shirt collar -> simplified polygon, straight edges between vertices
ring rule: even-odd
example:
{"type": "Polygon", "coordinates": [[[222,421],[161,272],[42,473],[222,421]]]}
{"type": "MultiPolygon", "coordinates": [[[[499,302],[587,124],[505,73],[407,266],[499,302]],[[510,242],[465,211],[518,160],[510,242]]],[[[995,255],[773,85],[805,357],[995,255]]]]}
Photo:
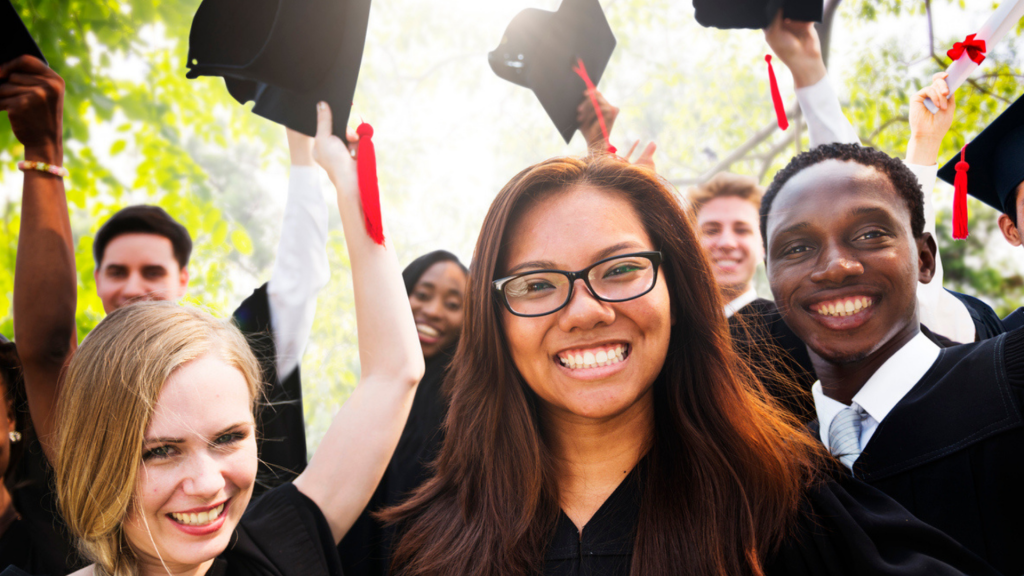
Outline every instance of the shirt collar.
{"type": "MultiPolygon", "coordinates": [[[[880,423],[908,392],[917,384],[938,358],[940,351],[939,347],[923,334],[919,332],[884,363],[868,380],[853,398],[853,403],[859,405],[871,418],[880,423]]],[[[818,418],[820,435],[824,444],[828,447],[828,431],[832,421],[838,413],[848,406],[824,395],[820,380],[812,386],[812,393],[818,418]]]]}
{"type": "Polygon", "coordinates": [[[757,299],[757,294],[754,288],[752,286],[751,288],[724,306],[724,311],[727,318],[731,318],[734,314],[745,306],[757,299]]]}

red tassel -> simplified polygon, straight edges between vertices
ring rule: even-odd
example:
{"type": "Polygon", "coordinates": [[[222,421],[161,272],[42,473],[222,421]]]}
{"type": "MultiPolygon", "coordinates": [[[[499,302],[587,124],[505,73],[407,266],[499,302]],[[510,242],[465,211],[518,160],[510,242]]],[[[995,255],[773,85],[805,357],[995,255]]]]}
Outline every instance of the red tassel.
{"type": "Polygon", "coordinates": [[[768,65],[768,71],[770,83],[771,94],[777,118],[778,125],[781,130],[786,130],[789,126],[788,119],[784,107],[771,61],[771,55],[766,55],[765,59],[768,65]]]}
{"type": "Polygon", "coordinates": [[[956,163],[955,167],[953,217],[952,222],[953,231],[951,236],[957,240],[965,240],[968,236],[967,180],[967,172],[969,168],[969,164],[965,161],[965,146],[962,148],[960,161],[956,163]]]}
{"type": "Polygon", "coordinates": [[[373,127],[364,122],[356,129],[359,136],[357,155],[357,168],[361,202],[364,215],[364,221],[367,233],[374,242],[383,246],[385,241],[382,226],[378,182],[376,169],[375,150],[372,140],[373,132],[373,127]]]}
{"type": "Polygon", "coordinates": [[[608,153],[615,154],[617,150],[610,142],[609,135],[604,117],[595,94],[596,88],[586,71],[585,65],[581,58],[577,58],[577,64],[573,69],[582,79],[590,92],[590,99],[593,106],[607,146],[608,153]]]}

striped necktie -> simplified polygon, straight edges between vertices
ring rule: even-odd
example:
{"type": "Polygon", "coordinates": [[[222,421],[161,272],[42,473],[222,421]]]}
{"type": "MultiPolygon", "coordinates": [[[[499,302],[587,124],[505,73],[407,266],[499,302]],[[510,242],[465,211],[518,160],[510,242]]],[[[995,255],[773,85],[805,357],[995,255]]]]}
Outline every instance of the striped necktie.
{"type": "Polygon", "coordinates": [[[829,443],[831,453],[835,456],[846,466],[852,470],[854,463],[861,454],[860,438],[863,420],[866,416],[866,412],[860,406],[853,404],[840,412],[833,420],[829,429],[829,443]]]}

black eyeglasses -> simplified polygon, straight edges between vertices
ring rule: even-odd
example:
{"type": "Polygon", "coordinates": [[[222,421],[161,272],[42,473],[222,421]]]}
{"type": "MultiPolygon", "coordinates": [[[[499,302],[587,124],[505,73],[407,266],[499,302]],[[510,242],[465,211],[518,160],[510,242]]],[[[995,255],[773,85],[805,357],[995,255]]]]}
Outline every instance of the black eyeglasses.
{"type": "Polygon", "coordinates": [[[606,258],[582,270],[574,272],[558,270],[536,270],[492,281],[492,287],[501,297],[504,306],[514,315],[525,317],[536,317],[554,313],[567,305],[573,294],[573,288],[577,279],[582,279],[590,292],[597,300],[608,302],[622,302],[637,298],[650,292],[656,284],[658,268],[662,261],[662,253],[657,251],[645,251],[606,258]]]}

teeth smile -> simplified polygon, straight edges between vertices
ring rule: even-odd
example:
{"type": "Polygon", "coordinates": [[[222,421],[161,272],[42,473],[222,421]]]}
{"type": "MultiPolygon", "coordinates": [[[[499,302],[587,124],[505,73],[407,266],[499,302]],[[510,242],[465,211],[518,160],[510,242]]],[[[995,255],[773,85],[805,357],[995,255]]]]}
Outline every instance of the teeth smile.
{"type": "Polygon", "coordinates": [[[588,349],[572,350],[559,353],[558,357],[562,365],[572,369],[594,368],[595,367],[613,365],[622,362],[629,355],[629,347],[625,343],[613,346],[588,349]]]}
{"type": "Polygon", "coordinates": [[[818,314],[831,317],[850,316],[859,312],[873,305],[873,299],[869,297],[853,297],[819,304],[813,309],[818,314]]]}
{"type": "Polygon", "coordinates": [[[217,507],[208,511],[197,513],[171,513],[172,518],[183,525],[199,526],[206,525],[211,523],[218,518],[224,509],[224,503],[217,507]]]}
{"type": "Polygon", "coordinates": [[[416,327],[419,333],[431,338],[439,336],[439,332],[437,330],[430,326],[422,324],[417,324],[416,327]]]}

